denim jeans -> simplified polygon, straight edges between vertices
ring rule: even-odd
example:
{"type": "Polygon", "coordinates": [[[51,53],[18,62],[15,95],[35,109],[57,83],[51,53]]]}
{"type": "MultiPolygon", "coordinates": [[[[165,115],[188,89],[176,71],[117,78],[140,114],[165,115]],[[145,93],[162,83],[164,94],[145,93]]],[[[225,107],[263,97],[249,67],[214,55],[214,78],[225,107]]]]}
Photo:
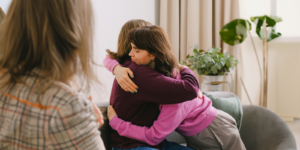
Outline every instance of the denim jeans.
{"type": "MultiPolygon", "coordinates": [[[[192,150],[192,149],[178,144],[178,143],[171,142],[165,141],[164,146],[162,150],[192,150]]],[[[124,149],[117,147],[112,148],[112,150],[157,150],[157,149],[149,147],[145,147],[139,146],[138,147],[130,149],[124,149]]]]}

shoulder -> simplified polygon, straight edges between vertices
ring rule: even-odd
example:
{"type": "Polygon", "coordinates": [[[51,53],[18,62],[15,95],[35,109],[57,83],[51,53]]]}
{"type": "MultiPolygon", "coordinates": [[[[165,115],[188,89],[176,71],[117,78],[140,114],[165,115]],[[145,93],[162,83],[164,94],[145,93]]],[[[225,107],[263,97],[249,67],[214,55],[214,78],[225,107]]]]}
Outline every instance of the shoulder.
{"type": "Polygon", "coordinates": [[[144,73],[144,74],[148,72],[149,73],[158,73],[157,71],[147,66],[141,65],[137,65],[136,63],[129,60],[127,62],[126,60],[123,64],[124,67],[128,67],[133,73],[144,73]]]}

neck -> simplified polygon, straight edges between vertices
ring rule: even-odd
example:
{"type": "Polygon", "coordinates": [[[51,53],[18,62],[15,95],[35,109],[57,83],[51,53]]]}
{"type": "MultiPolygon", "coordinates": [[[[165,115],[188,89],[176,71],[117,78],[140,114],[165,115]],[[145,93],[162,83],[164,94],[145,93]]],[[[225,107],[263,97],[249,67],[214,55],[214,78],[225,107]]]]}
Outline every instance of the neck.
{"type": "Polygon", "coordinates": [[[147,66],[153,69],[155,69],[155,61],[154,60],[150,62],[147,66]]]}

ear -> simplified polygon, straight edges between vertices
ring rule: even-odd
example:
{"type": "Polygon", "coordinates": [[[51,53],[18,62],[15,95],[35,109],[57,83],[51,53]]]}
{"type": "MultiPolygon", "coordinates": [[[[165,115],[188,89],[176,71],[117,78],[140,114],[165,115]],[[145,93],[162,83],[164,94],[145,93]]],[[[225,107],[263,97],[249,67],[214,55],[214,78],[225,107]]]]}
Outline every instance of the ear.
{"type": "Polygon", "coordinates": [[[150,55],[151,60],[155,60],[155,55],[151,54],[150,55]]]}

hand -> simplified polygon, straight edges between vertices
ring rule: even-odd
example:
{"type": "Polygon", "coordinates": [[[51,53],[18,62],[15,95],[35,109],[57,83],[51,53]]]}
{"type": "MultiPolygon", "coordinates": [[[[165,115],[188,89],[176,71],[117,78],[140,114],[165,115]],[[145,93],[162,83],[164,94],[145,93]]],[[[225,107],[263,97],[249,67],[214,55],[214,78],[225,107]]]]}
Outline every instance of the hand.
{"type": "Polygon", "coordinates": [[[188,67],[184,65],[178,64],[180,73],[184,68],[188,68],[188,67]]]}
{"type": "MultiPolygon", "coordinates": [[[[98,123],[99,121],[100,125],[103,125],[104,123],[103,116],[101,112],[97,106],[93,103],[92,103],[94,111],[94,115],[96,118],[98,123]]],[[[88,98],[91,102],[92,101],[92,97],[91,96],[88,98]]]]}
{"type": "Polygon", "coordinates": [[[109,120],[110,122],[112,118],[117,115],[113,107],[111,105],[109,106],[108,107],[107,116],[109,120]]]}
{"type": "Polygon", "coordinates": [[[202,90],[199,90],[198,97],[202,99],[203,95],[201,91],[202,90]]]}
{"type": "Polygon", "coordinates": [[[136,84],[134,84],[130,78],[128,76],[129,74],[132,79],[134,76],[132,72],[129,68],[122,67],[119,65],[118,65],[114,68],[113,73],[115,74],[116,78],[116,79],[118,83],[121,87],[124,90],[128,92],[132,92],[132,93],[136,91],[137,91],[138,88],[136,84]]]}

